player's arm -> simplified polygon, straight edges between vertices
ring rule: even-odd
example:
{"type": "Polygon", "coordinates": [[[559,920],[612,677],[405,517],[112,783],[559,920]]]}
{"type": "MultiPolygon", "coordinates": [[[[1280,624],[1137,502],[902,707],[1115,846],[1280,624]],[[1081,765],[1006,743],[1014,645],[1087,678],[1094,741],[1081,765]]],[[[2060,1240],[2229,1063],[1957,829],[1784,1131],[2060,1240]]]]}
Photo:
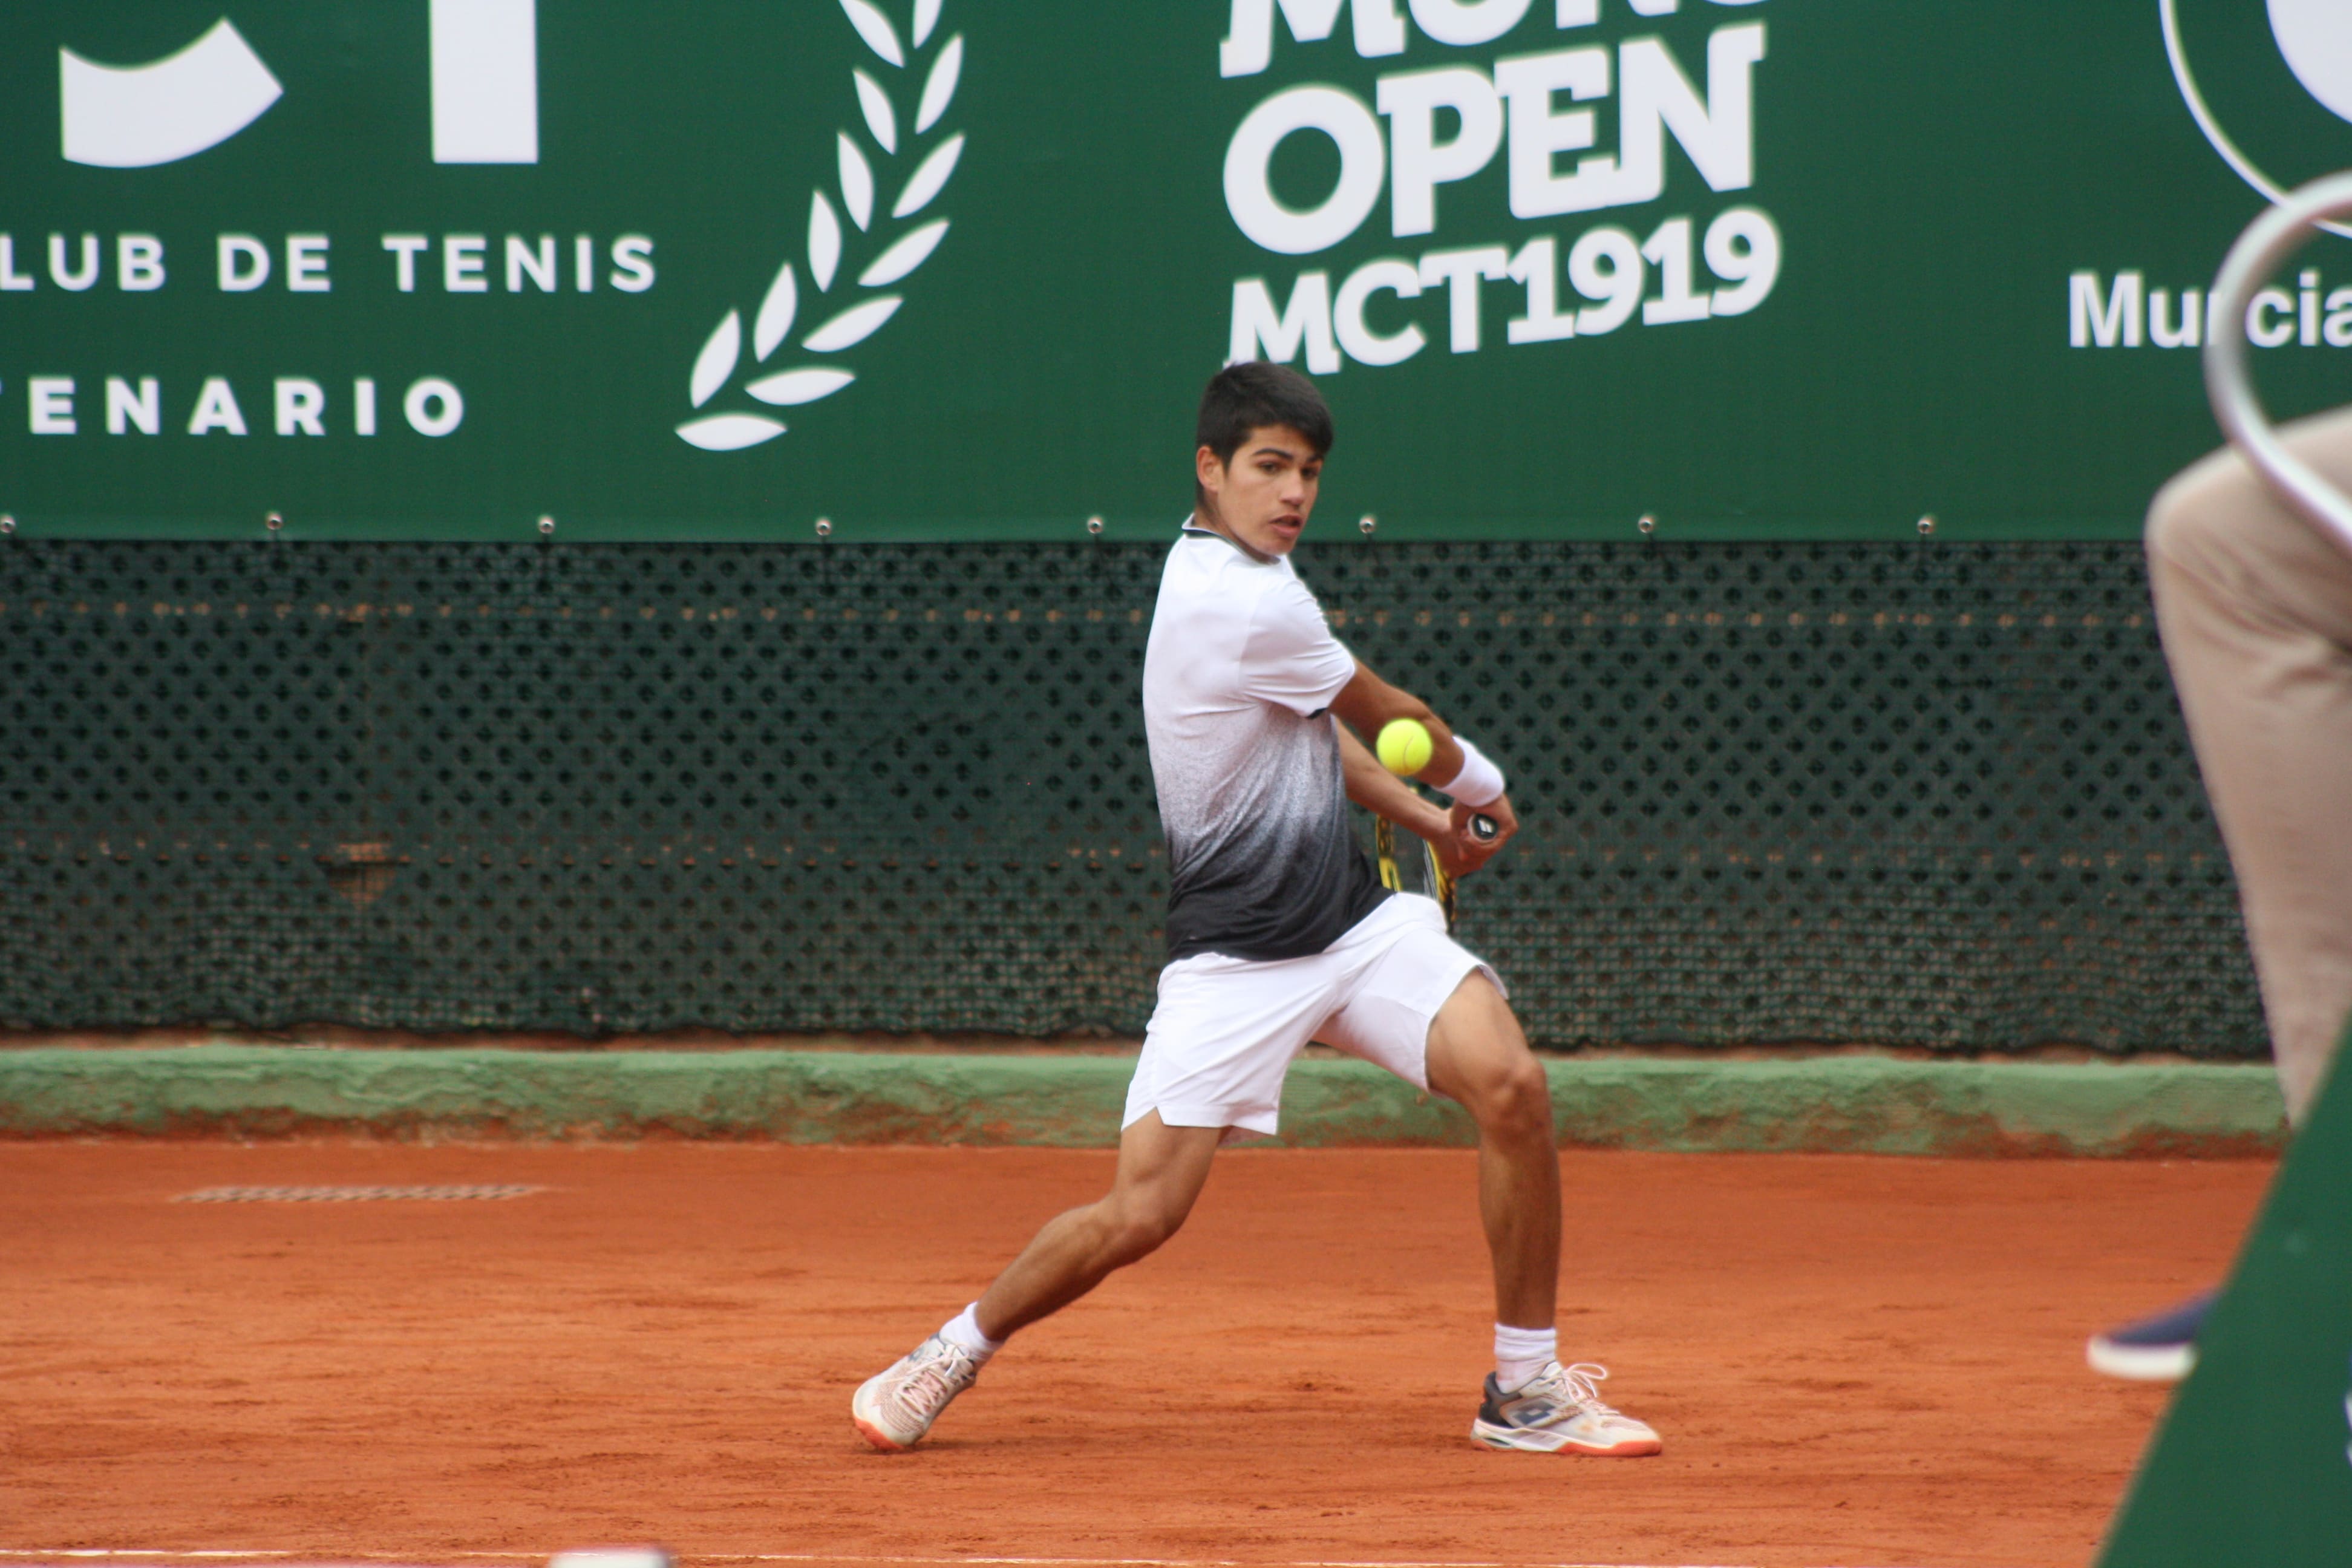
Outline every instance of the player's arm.
{"type": "Polygon", "coordinates": [[[1458,775],[1464,756],[1450,727],[1417,696],[1388,683],[1358,659],[1352,678],[1331,701],[1331,710],[1369,745],[1389,721],[1402,718],[1416,720],[1427,728],[1433,742],[1430,763],[1412,776],[1436,788],[1458,775]]]}
{"type": "MultiPolygon", "coordinates": [[[[1377,737],[1383,726],[1396,718],[1412,718],[1428,728],[1433,744],[1429,763],[1412,776],[1442,792],[1460,779],[1466,758],[1453,731],[1423,700],[1383,680],[1358,659],[1353,676],[1331,702],[1331,710],[1343,722],[1343,755],[1350,740],[1357,742],[1353,750],[1398,789],[1412,794],[1370,755],[1365,740],[1377,737]]],[[[1430,841],[1448,872],[1458,876],[1479,868],[1516,833],[1518,823],[1507,795],[1475,808],[1456,801],[1437,836],[1424,831],[1417,822],[1391,813],[1358,793],[1351,760],[1348,777],[1350,798],[1430,841]],[[1500,829],[1493,839],[1479,839],[1469,831],[1473,816],[1487,816],[1500,829]]]]}

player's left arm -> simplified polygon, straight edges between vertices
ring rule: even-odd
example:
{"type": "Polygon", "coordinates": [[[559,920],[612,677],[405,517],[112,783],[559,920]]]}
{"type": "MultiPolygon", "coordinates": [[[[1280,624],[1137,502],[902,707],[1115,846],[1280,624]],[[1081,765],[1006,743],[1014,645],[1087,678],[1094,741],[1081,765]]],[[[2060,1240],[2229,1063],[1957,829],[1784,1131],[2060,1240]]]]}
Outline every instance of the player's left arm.
{"type": "Polygon", "coordinates": [[[1353,676],[1331,701],[1330,708],[1370,747],[1386,724],[1397,719],[1414,719],[1430,731],[1433,749],[1428,764],[1412,776],[1436,788],[1458,776],[1464,756],[1450,727],[1421,699],[1385,681],[1360,660],[1356,659],[1353,676]]]}
{"type": "MultiPolygon", "coordinates": [[[[1518,824],[1507,794],[1474,809],[1457,800],[1435,834],[1426,831],[1418,814],[1412,819],[1385,809],[1379,800],[1359,793],[1357,774],[1360,764],[1379,774],[1379,782],[1419,801],[1408,786],[1381,765],[1365,742],[1393,719],[1409,718],[1423,723],[1432,735],[1432,759],[1412,777],[1442,791],[1460,778],[1466,758],[1452,729],[1420,698],[1389,683],[1358,659],[1353,676],[1330,703],[1332,711],[1342,721],[1341,743],[1347,762],[1349,797],[1431,842],[1449,873],[1459,876],[1480,867],[1516,833],[1518,824]],[[1481,839],[1469,831],[1472,818],[1482,814],[1500,829],[1494,838],[1481,839]]],[[[1368,793],[1378,785],[1368,779],[1364,787],[1368,793]]]]}

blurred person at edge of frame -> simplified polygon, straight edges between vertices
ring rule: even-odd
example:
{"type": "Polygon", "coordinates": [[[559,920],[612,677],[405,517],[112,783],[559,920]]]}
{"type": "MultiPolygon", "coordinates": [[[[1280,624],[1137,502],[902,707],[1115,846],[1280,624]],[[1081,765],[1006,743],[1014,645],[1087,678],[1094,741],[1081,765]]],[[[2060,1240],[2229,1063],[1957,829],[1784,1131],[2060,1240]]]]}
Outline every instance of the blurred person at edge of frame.
{"type": "MultiPolygon", "coordinates": [[[[2316,1101],[2352,1006],[2352,554],[2273,491],[2235,447],[2224,447],[2176,476],[2154,500],[2146,542],[2159,633],[2205,785],[2235,874],[2267,1026],[2290,1122],[2300,1127],[2316,1101]]],[[[2093,1337],[2087,1354],[2097,1371],[2146,1381],[2177,1381],[2193,1367],[2197,1335],[2218,1292],[2206,1291],[2143,1321],[2093,1337]]],[[[2336,487],[2352,492],[2352,406],[2285,426],[2286,446],[2336,487]]]]}

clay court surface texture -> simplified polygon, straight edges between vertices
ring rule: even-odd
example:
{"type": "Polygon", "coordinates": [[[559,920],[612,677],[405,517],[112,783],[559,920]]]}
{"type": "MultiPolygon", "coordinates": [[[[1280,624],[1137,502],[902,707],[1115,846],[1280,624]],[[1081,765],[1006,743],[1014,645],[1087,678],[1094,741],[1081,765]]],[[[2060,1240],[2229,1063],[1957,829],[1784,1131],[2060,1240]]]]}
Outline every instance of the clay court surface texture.
{"type": "Polygon", "coordinates": [[[688,1567],[761,1556],[847,1564],[1010,1559],[1890,1568],[2086,1563],[2167,1395],[2086,1373],[2084,1334],[2217,1276],[2273,1172],[2271,1164],[1570,1152],[1562,1351],[1613,1368],[1607,1393],[1663,1431],[1662,1458],[1617,1462],[1487,1453],[1467,1441],[1491,1321],[1468,1152],[1433,1150],[1236,1151],[1223,1157],[1191,1226],[1161,1253],[1015,1342],[912,1455],[871,1453],[845,1418],[850,1391],[965,1302],[1045,1215],[1096,1195],[1112,1168],[1107,1152],[681,1143],[488,1145],[131,1142],[0,1145],[0,1568],[68,1552],[289,1553],[252,1562],[522,1563],[591,1543],[662,1542],[688,1567]],[[529,1194],[322,1203],[173,1201],[209,1187],[311,1185],[537,1187],[529,1194]]]}

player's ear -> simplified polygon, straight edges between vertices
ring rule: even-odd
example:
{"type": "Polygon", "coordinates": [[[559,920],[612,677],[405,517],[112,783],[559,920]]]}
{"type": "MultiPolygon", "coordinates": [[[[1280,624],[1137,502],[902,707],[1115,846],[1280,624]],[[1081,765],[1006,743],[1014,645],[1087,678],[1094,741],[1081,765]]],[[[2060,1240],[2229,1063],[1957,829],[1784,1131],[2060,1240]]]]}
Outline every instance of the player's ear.
{"type": "Polygon", "coordinates": [[[1213,494],[1219,491],[1226,476],[1226,466],[1212,447],[1202,445],[1196,449],[1196,480],[1203,491],[1213,494]]]}

